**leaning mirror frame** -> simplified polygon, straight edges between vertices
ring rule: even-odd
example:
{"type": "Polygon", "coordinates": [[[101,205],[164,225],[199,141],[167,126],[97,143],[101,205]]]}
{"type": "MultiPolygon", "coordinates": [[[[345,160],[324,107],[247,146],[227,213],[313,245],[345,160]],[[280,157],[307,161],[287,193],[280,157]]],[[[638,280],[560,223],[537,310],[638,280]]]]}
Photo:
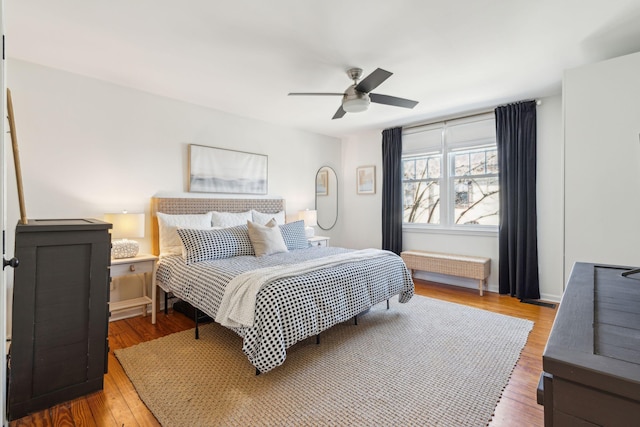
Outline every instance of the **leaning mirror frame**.
{"type": "Polygon", "coordinates": [[[328,166],[323,166],[316,172],[316,189],[315,206],[317,213],[317,224],[320,229],[325,230],[329,230],[333,228],[337,222],[338,214],[338,189],[337,176],[334,169],[328,166]]]}

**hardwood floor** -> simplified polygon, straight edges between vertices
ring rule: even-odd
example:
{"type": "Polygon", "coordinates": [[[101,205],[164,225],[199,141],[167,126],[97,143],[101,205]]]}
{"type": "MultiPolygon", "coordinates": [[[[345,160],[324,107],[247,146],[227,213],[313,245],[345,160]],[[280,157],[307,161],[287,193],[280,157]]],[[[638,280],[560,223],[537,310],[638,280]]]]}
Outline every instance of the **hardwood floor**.
{"type": "MultiPolygon", "coordinates": [[[[110,351],[109,356],[109,372],[104,379],[104,390],[54,407],[11,422],[9,427],[28,426],[158,426],[159,424],[140,399],[112,351],[193,327],[193,322],[182,314],[170,312],[167,316],[159,312],[156,326],[150,324],[150,317],[139,317],[111,322],[109,328],[110,351]]],[[[422,295],[471,306],[516,317],[532,320],[535,324],[509,382],[497,407],[490,426],[543,426],[543,407],[536,404],[536,389],[542,366],[541,358],[557,309],[521,303],[516,299],[488,292],[481,298],[475,290],[416,280],[416,293],[422,295]]]]}

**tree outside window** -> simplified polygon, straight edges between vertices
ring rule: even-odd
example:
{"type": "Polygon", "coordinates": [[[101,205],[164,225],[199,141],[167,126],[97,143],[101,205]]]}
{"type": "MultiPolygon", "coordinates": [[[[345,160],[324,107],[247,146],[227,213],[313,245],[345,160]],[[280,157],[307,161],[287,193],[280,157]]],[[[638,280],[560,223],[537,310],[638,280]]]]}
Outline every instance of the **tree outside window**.
{"type": "Polygon", "coordinates": [[[403,198],[404,222],[415,223],[436,224],[440,224],[440,213],[439,209],[440,197],[441,159],[441,155],[407,157],[403,159],[403,198]]]}
{"type": "Polygon", "coordinates": [[[420,153],[420,133],[416,132],[411,133],[410,153],[403,155],[402,163],[403,183],[403,219],[405,223],[453,228],[496,227],[499,223],[499,186],[497,150],[495,140],[495,123],[491,120],[467,122],[457,126],[446,123],[441,124],[441,143],[439,148],[436,138],[434,145],[433,133],[424,136],[425,145],[432,152],[420,153]]]}
{"type": "Polygon", "coordinates": [[[492,147],[451,153],[454,168],[453,187],[455,191],[454,216],[454,225],[498,225],[499,217],[499,186],[496,147],[492,147]]]}

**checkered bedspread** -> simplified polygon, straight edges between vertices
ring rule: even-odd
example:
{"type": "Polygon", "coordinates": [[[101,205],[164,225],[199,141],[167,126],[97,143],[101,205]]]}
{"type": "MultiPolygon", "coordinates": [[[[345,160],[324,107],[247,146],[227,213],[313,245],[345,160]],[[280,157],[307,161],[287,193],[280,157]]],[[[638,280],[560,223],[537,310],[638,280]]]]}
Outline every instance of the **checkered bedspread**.
{"type": "MultiPolygon", "coordinates": [[[[263,287],[257,295],[255,321],[252,327],[231,328],[243,338],[243,351],[254,366],[262,372],[266,372],[282,364],[286,357],[287,348],[299,341],[319,333],[336,324],[347,320],[376,304],[398,294],[400,303],[406,302],[413,296],[414,288],[411,277],[401,258],[389,252],[387,256],[343,264],[294,277],[280,279],[263,287]]],[[[261,257],[243,256],[186,265],[181,256],[164,257],[159,263],[156,278],[159,286],[215,318],[227,283],[234,277],[246,271],[282,264],[294,264],[314,258],[347,252],[347,249],[331,247],[321,248],[314,247],[261,257]]]]}

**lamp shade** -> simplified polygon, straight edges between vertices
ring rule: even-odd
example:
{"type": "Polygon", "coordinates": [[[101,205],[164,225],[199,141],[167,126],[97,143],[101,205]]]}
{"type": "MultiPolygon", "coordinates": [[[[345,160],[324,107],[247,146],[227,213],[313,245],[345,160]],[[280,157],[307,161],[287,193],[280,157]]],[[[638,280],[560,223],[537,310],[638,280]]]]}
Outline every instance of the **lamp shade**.
{"type": "Polygon", "coordinates": [[[299,211],[299,220],[304,220],[304,223],[306,227],[318,226],[317,225],[317,211],[315,210],[311,210],[307,209],[305,210],[299,211]]]}
{"type": "Polygon", "coordinates": [[[133,238],[140,238],[144,237],[145,227],[145,213],[108,213],[104,215],[105,221],[113,224],[112,235],[112,239],[133,238]]]}

